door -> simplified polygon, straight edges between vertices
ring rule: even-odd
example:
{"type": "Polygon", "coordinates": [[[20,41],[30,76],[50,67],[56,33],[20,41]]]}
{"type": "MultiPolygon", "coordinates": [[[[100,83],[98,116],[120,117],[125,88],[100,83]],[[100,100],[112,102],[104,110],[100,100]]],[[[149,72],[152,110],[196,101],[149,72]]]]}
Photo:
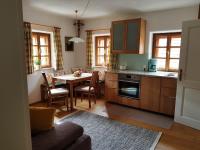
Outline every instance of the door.
{"type": "Polygon", "coordinates": [[[124,39],[125,29],[125,25],[123,21],[118,21],[120,22],[116,22],[112,24],[112,41],[113,39],[112,44],[113,51],[114,50],[123,50],[124,48],[124,39]]]}
{"type": "Polygon", "coordinates": [[[160,100],[160,78],[154,77],[150,77],[144,76],[142,77],[141,86],[141,97],[140,104],[142,109],[151,110],[149,111],[159,112],[160,100]]]}
{"type": "Polygon", "coordinates": [[[134,20],[132,21],[127,22],[127,28],[126,43],[126,50],[129,50],[136,51],[136,54],[139,49],[140,35],[140,21],[134,20]]]}
{"type": "Polygon", "coordinates": [[[192,127],[198,129],[200,129],[200,70],[199,66],[200,62],[200,41],[199,43],[200,35],[200,20],[195,20],[197,21],[191,21],[185,22],[183,23],[182,40],[182,45],[179,69],[179,80],[177,85],[176,104],[175,117],[175,121],[192,127]]]}

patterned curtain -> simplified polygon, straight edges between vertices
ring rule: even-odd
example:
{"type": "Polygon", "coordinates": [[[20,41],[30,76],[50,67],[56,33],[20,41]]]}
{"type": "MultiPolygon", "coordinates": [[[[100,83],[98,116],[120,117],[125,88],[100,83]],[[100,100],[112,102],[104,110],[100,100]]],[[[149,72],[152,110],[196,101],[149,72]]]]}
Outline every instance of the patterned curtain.
{"type": "Polygon", "coordinates": [[[92,31],[87,31],[86,47],[86,55],[87,59],[86,57],[87,61],[87,68],[90,69],[92,68],[92,56],[93,52],[92,45],[92,31]]]}
{"type": "Polygon", "coordinates": [[[62,50],[61,39],[60,32],[60,28],[54,27],[54,41],[56,56],[56,70],[63,70],[63,61],[62,50]]]}
{"type": "Polygon", "coordinates": [[[118,69],[118,56],[119,55],[110,53],[110,60],[109,58],[110,62],[109,65],[109,69],[118,69]]]}
{"type": "Polygon", "coordinates": [[[25,49],[26,65],[26,70],[27,74],[32,74],[34,71],[33,59],[32,54],[33,54],[32,45],[32,40],[31,27],[31,23],[27,22],[24,22],[24,33],[25,49]]]}

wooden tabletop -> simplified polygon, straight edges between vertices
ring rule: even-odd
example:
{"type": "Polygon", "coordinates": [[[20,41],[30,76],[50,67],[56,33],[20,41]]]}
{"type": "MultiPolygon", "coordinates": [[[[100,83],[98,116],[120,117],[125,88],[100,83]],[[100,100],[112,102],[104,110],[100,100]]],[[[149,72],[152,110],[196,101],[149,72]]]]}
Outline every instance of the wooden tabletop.
{"type": "Polygon", "coordinates": [[[72,74],[63,75],[54,77],[54,79],[63,80],[68,81],[72,81],[81,79],[88,78],[92,77],[92,73],[82,73],[80,77],[76,77],[72,74]]]}

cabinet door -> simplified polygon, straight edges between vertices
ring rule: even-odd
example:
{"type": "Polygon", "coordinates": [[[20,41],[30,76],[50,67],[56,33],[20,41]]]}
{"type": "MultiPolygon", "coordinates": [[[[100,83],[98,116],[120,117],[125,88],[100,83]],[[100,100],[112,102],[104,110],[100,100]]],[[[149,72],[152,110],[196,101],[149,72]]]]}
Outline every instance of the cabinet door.
{"type": "Polygon", "coordinates": [[[129,21],[129,23],[128,21],[126,25],[127,27],[126,42],[126,50],[137,51],[139,50],[139,46],[140,34],[140,22],[136,21],[129,21]]]}
{"type": "Polygon", "coordinates": [[[143,110],[144,109],[152,111],[159,112],[160,100],[160,78],[152,77],[142,77],[141,86],[141,99],[140,106],[143,110]]]}
{"type": "Polygon", "coordinates": [[[124,38],[125,30],[125,26],[124,22],[116,22],[112,24],[112,49],[115,50],[123,50],[124,48],[124,38]]]}
{"type": "Polygon", "coordinates": [[[173,116],[174,114],[175,107],[176,93],[176,89],[174,88],[161,88],[161,95],[160,108],[160,112],[165,114],[173,116]]]}
{"type": "Polygon", "coordinates": [[[118,102],[118,83],[117,78],[118,80],[118,75],[113,73],[106,72],[105,77],[105,98],[107,101],[118,102]]]}

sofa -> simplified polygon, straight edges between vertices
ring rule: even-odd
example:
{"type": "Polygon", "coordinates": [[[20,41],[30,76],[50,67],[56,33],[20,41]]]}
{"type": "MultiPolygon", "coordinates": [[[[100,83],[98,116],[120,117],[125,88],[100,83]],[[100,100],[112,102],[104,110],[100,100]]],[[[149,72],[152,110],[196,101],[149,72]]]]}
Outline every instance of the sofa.
{"type": "Polygon", "coordinates": [[[82,127],[76,124],[69,122],[65,122],[65,123],[57,125],[52,129],[50,130],[41,132],[34,135],[32,135],[32,150],[91,150],[91,139],[89,135],[83,134],[84,131],[82,127]]]}
{"type": "Polygon", "coordinates": [[[57,124],[54,124],[54,119],[55,109],[53,108],[30,107],[30,122],[31,126],[32,144],[32,150],[91,150],[91,139],[89,135],[84,134],[84,130],[81,126],[71,122],[65,122],[57,124]]]}

